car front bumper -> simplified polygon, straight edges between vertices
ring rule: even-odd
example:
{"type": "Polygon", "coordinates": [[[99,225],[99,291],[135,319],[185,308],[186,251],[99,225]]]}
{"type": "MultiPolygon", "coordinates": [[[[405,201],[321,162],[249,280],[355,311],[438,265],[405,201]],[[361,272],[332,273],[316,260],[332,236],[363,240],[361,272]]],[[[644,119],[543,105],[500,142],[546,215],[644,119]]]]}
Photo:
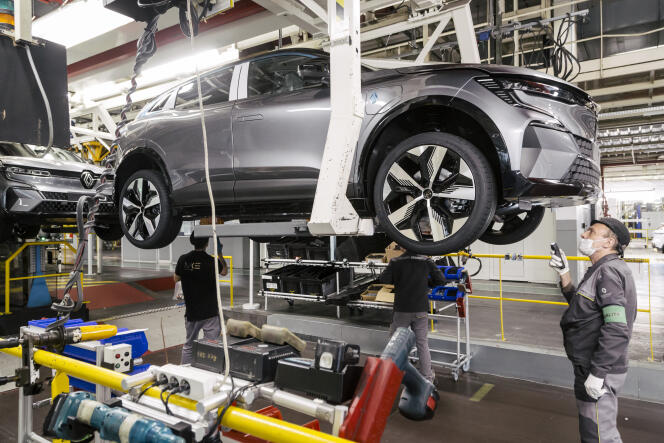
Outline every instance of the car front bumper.
{"type": "MultiPolygon", "coordinates": [[[[76,221],[76,214],[77,202],[81,196],[93,196],[95,193],[39,191],[33,188],[15,186],[7,189],[4,196],[4,208],[5,216],[18,221],[41,224],[48,223],[67,223],[76,221]]],[[[99,218],[112,218],[116,213],[114,205],[110,202],[101,202],[98,214],[99,218]]],[[[87,205],[84,211],[87,215],[87,205]]]]}

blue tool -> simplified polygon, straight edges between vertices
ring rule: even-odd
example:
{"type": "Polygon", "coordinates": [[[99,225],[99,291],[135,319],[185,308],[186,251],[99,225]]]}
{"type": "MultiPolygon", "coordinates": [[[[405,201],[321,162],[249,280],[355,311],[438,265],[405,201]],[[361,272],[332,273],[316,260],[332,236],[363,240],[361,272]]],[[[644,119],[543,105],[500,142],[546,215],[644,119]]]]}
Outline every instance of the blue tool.
{"type": "Polygon", "coordinates": [[[66,440],[79,441],[98,431],[102,440],[119,441],[129,441],[133,443],[186,443],[184,438],[174,435],[172,430],[163,423],[144,417],[138,418],[132,413],[121,407],[112,407],[96,401],[94,395],[80,391],[69,394],[61,394],[56,398],[46,419],[44,427],[45,434],[66,440]]]}

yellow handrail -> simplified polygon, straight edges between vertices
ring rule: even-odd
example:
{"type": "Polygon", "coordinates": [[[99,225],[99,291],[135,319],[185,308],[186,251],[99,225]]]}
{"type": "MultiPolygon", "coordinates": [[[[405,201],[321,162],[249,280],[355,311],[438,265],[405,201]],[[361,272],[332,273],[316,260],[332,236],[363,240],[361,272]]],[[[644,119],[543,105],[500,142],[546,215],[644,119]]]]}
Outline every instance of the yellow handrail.
{"type": "Polygon", "coordinates": [[[230,285],[230,307],[233,307],[233,296],[234,298],[233,289],[233,257],[231,256],[221,256],[225,259],[229,259],[229,279],[227,280],[220,279],[218,282],[227,283],[231,284],[230,285]]]}
{"type": "MultiPolygon", "coordinates": [[[[351,441],[324,433],[252,412],[230,405],[222,419],[222,425],[235,430],[252,435],[258,438],[278,443],[296,442],[294,443],[325,442],[339,443],[351,441]]],[[[36,350],[33,355],[34,362],[40,365],[55,369],[57,374],[66,374],[96,384],[108,387],[114,390],[124,392],[121,382],[127,375],[64,356],[42,350],[36,350]]],[[[170,397],[169,403],[191,410],[196,411],[197,402],[188,398],[175,394],[170,397]]],[[[0,349],[0,351],[20,358],[22,353],[21,347],[0,349]]],[[[146,391],[144,395],[160,399],[161,389],[154,387],[146,391]]],[[[59,380],[57,389],[53,389],[54,393],[64,391],[63,380],[59,380]]],[[[143,389],[150,385],[146,384],[143,389]]]]}
{"type": "Polygon", "coordinates": [[[10,278],[10,264],[24,249],[30,246],[61,245],[65,245],[75,253],[76,253],[76,249],[68,242],[64,241],[48,241],[44,242],[27,242],[20,246],[18,250],[16,251],[5,260],[5,307],[3,315],[12,314],[9,310],[10,304],[10,281],[59,276],[66,276],[70,273],[65,273],[42,275],[18,277],[10,278]]]}
{"type": "MultiPolygon", "coordinates": [[[[502,276],[502,261],[508,259],[512,260],[513,254],[472,254],[472,256],[480,258],[494,258],[499,260],[499,297],[472,295],[468,295],[469,298],[473,298],[499,301],[501,340],[505,342],[503,315],[503,301],[542,304],[564,306],[568,306],[567,302],[556,302],[541,300],[536,300],[513,298],[504,298],[502,294],[503,293],[502,276]]],[[[637,309],[638,312],[647,313],[649,317],[649,331],[650,353],[649,361],[654,361],[654,354],[652,330],[651,280],[651,264],[649,258],[624,258],[623,261],[631,263],[647,263],[648,281],[648,309],[637,309]]],[[[518,259],[524,260],[528,259],[539,260],[551,260],[551,255],[518,255],[518,259]]],[[[568,261],[590,261],[589,257],[581,256],[567,256],[568,261]]],[[[447,256],[469,256],[469,253],[461,252],[444,255],[447,256]]]]}

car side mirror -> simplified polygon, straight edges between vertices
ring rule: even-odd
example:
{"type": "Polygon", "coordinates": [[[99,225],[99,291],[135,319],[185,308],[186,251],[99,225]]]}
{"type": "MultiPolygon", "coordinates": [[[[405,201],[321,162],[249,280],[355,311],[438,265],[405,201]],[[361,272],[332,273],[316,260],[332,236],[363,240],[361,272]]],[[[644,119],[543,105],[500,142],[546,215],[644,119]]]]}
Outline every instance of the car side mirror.
{"type": "Polygon", "coordinates": [[[330,76],[329,72],[324,65],[316,64],[304,64],[298,66],[298,75],[306,84],[310,85],[319,83],[329,87],[330,81],[330,76]]]}

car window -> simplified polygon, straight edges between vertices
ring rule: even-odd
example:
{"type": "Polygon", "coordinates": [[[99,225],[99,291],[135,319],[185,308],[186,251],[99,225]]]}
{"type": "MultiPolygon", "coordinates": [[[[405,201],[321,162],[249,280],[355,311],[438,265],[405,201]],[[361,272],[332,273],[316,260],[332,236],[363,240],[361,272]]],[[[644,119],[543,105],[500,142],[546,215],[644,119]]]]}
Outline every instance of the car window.
{"type": "MultiPolygon", "coordinates": [[[[233,66],[201,77],[201,89],[203,100],[203,105],[206,106],[226,102],[229,100],[229,94],[233,70],[233,66]]],[[[195,79],[183,85],[178,91],[175,102],[175,109],[182,110],[197,109],[199,105],[198,102],[198,93],[195,79]]]]}
{"type": "Polygon", "coordinates": [[[28,157],[35,157],[33,153],[27,148],[18,143],[14,143],[0,142],[0,156],[5,156],[28,157]]]}
{"type": "Polygon", "coordinates": [[[248,97],[270,94],[278,94],[294,91],[308,87],[321,85],[321,75],[306,76],[304,71],[324,73],[329,77],[329,60],[301,55],[282,55],[262,59],[251,62],[249,66],[247,82],[247,93],[248,97]]]}
{"type": "Polygon", "coordinates": [[[163,110],[164,107],[171,95],[171,93],[167,93],[155,103],[155,105],[151,108],[149,112],[155,112],[163,110]]]}

